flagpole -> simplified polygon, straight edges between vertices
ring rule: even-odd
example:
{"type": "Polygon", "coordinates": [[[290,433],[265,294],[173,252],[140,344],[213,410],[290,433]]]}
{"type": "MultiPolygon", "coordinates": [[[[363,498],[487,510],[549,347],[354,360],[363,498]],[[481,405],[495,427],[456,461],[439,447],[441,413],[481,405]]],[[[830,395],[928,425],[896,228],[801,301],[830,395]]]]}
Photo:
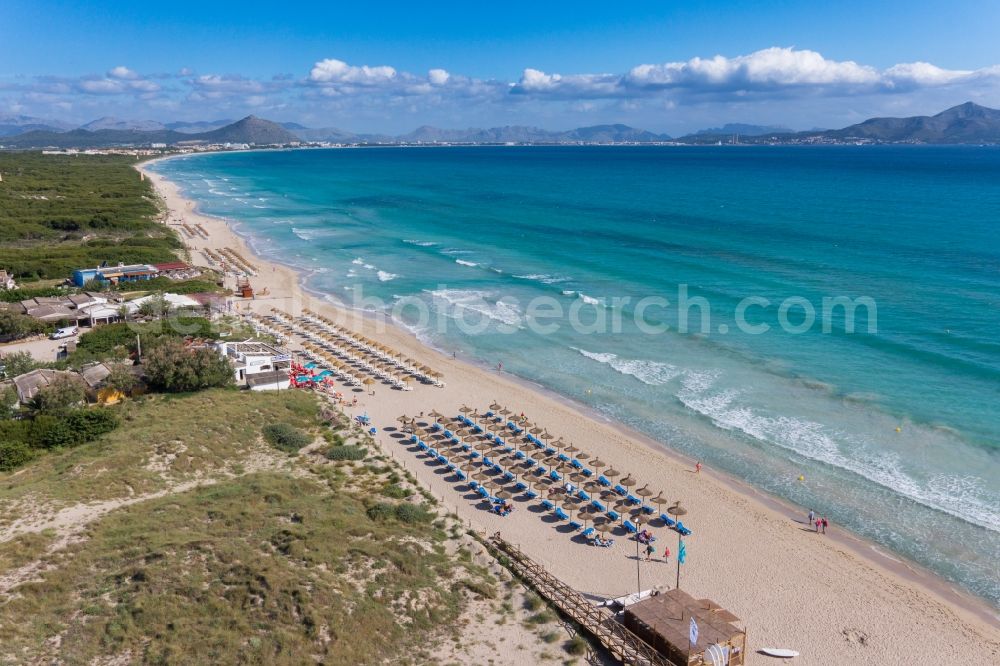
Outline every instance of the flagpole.
{"type": "Polygon", "coordinates": [[[680,566],[680,555],[681,541],[682,535],[678,530],[678,546],[676,560],[676,579],[675,588],[679,590],[680,566]]]}

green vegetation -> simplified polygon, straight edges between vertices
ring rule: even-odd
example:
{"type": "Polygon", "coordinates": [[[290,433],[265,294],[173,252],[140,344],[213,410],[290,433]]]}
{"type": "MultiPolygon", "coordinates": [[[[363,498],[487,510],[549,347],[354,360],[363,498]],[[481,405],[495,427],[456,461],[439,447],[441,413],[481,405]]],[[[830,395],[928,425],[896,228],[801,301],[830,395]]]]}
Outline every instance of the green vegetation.
{"type": "Polygon", "coordinates": [[[359,461],[365,459],[368,453],[366,448],[354,445],[342,445],[340,446],[333,446],[328,449],[325,455],[329,460],[336,461],[359,461]]]}
{"type": "Polygon", "coordinates": [[[21,287],[11,290],[0,290],[0,302],[13,303],[40,297],[60,296],[67,293],[67,289],[54,286],[45,286],[43,287],[21,287]]]}
{"type": "Polygon", "coordinates": [[[0,188],[0,266],[22,279],[61,279],[69,277],[74,269],[103,263],[156,263],[174,261],[182,244],[173,232],[154,220],[157,208],[151,188],[132,167],[134,159],[123,156],[56,156],[37,153],[0,153],[0,173],[4,174],[0,188]]]}
{"type": "Polygon", "coordinates": [[[421,506],[408,503],[395,504],[383,502],[370,505],[367,510],[368,517],[374,521],[383,522],[397,521],[402,523],[411,524],[429,523],[433,515],[421,506]]]}
{"type": "Polygon", "coordinates": [[[15,313],[5,310],[0,310],[0,340],[12,340],[26,337],[31,335],[43,333],[51,329],[52,326],[26,315],[15,313]]]}
{"type": "Polygon", "coordinates": [[[277,448],[285,452],[294,453],[313,441],[311,437],[287,423],[277,423],[268,425],[263,428],[264,439],[277,448]]]}
{"type": "Polygon", "coordinates": [[[187,392],[209,388],[231,386],[234,382],[232,366],[227,359],[221,356],[212,348],[188,349],[181,341],[174,338],[163,337],[157,340],[153,348],[144,352],[143,363],[146,380],[151,388],[167,392],[187,392]]]}
{"type": "Polygon", "coordinates": [[[577,634],[565,644],[565,648],[568,653],[575,656],[581,656],[587,653],[589,649],[589,642],[579,634],[577,634]]]}
{"type": "Polygon", "coordinates": [[[0,420],[0,470],[7,471],[15,469],[35,458],[42,450],[76,446],[93,441],[116,428],[120,422],[112,410],[104,408],[71,409],[56,413],[37,413],[31,418],[0,420]]]}
{"type": "Polygon", "coordinates": [[[0,474],[0,525],[9,524],[20,510],[128,497],[143,499],[81,526],[87,537],[62,542],[51,533],[21,535],[0,543],[0,564],[6,572],[15,567],[36,566],[0,605],[0,644],[12,659],[77,664],[137,661],[160,663],[431,663],[433,639],[454,626],[470,593],[486,598],[496,593],[485,572],[447,553],[448,532],[431,523],[434,514],[424,505],[369,502],[369,468],[358,466],[359,480],[332,465],[276,456],[273,470],[232,477],[232,470],[266,466],[268,449],[261,444],[259,422],[286,423],[302,432],[320,432],[315,396],[295,391],[264,395],[213,390],[189,396],[155,396],[126,403],[122,426],[97,442],[41,458],[13,475],[0,474]],[[209,484],[186,490],[176,485],[195,478],[209,484]],[[301,464],[294,475],[281,468],[301,464]]]}
{"type": "Polygon", "coordinates": [[[148,292],[152,291],[167,292],[177,294],[208,293],[220,293],[224,291],[214,280],[199,278],[184,280],[174,280],[168,277],[158,277],[140,283],[142,290],[148,292]]]}

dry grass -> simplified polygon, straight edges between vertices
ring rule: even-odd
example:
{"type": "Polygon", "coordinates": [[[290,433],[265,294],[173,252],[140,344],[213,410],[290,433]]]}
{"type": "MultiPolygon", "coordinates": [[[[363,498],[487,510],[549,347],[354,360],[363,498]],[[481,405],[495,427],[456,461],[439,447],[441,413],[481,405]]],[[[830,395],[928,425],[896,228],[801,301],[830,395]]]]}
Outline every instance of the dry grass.
{"type": "MultiPolygon", "coordinates": [[[[267,397],[224,390],[130,405],[126,425],[100,442],[49,456],[0,481],[0,496],[13,505],[31,502],[71,505],[158,492],[199,477],[213,483],[116,508],[77,531],[74,538],[54,548],[56,534],[23,534],[0,544],[0,574],[31,566],[31,574],[0,598],[0,663],[108,663],[116,660],[158,663],[427,663],[436,638],[444,636],[471,598],[495,595],[489,573],[455,556],[445,547],[454,526],[443,520],[407,523],[399,518],[406,510],[372,520],[369,509],[387,498],[377,492],[401,472],[387,465],[324,463],[320,456],[289,457],[270,449],[260,441],[260,425],[279,420],[318,434],[317,407],[313,397],[293,391],[267,397]],[[280,466],[254,465],[254,456],[276,457],[280,466]]],[[[425,503],[417,511],[434,510],[425,503]]]]}

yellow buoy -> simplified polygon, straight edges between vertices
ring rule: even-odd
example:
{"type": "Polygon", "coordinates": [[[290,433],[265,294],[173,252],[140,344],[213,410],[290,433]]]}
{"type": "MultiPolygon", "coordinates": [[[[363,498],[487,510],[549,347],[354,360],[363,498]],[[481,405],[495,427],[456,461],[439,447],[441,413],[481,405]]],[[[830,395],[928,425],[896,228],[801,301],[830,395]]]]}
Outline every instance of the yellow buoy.
{"type": "Polygon", "coordinates": [[[798,480],[799,482],[804,481],[804,475],[799,475],[798,480]]]}
{"type": "Polygon", "coordinates": [[[898,433],[902,432],[901,431],[901,427],[896,427],[895,431],[898,433]]]}

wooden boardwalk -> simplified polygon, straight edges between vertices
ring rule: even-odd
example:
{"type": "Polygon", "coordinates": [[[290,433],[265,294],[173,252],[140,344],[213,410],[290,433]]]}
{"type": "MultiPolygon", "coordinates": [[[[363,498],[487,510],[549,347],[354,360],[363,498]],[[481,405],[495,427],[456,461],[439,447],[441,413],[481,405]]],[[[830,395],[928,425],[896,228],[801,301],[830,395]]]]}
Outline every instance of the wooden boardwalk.
{"type": "Polygon", "coordinates": [[[510,566],[518,576],[559,609],[564,614],[572,619],[598,640],[616,659],[629,666],[677,666],[614,618],[614,614],[608,607],[595,605],[587,598],[552,575],[543,567],[535,562],[514,545],[502,539],[498,533],[489,539],[490,545],[509,560],[510,566]]]}

